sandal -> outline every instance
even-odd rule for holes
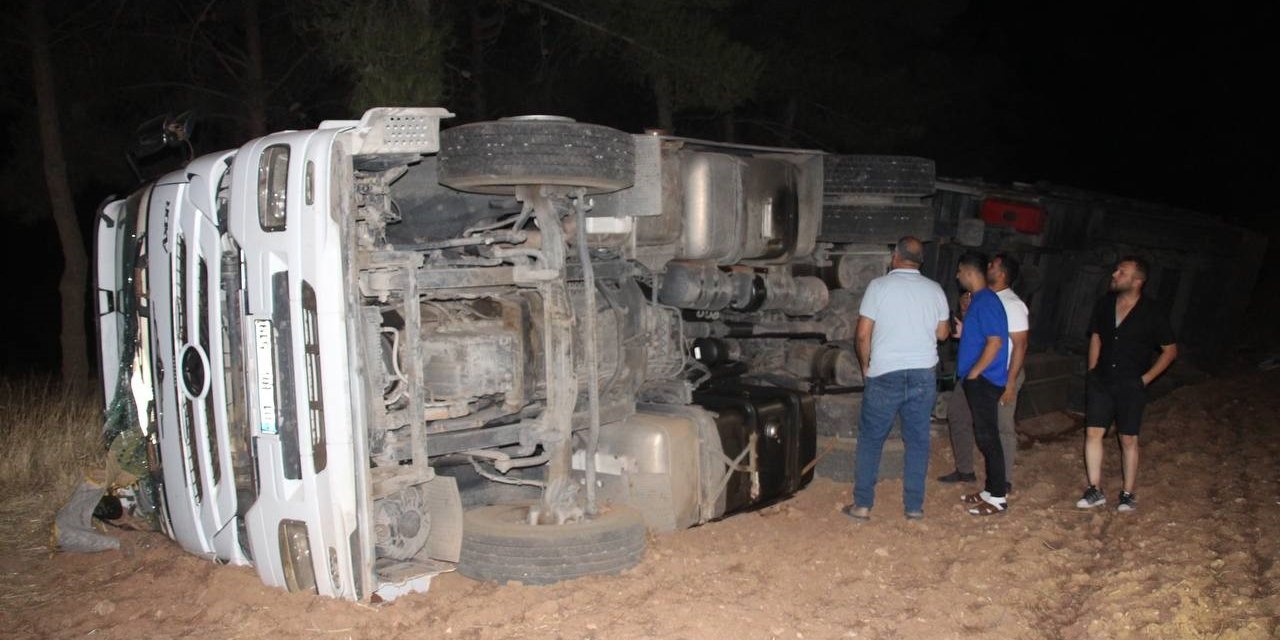
[[[977,516],[987,516],[991,515],[1002,514],[1008,510],[1007,503],[999,504],[983,500],[985,501],[967,510],[969,514]]]
[[[986,490],[974,493],[961,495],[961,503],[975,505],[986,503],[990,497],[990,495]]]

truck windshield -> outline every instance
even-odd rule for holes
[[[153,360],[149,319],[148,211],[151,189],[141,189],[127,198],[120,218],[117,222],[113,254],[118,287],[112,292],[114,299],[112,312],[118,314],[119,330],[117,334],[118,368],[114,396],[108,399],[104,432],[106,442],[120,441],[117,446],[119,459],[126,469],[140,478],[140,485],[145,492],[144,503],[154,508],[159,502],[160,459],[155,442],[156,420],[152,371]]]

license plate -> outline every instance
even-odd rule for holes
[[[257,379],[259,414],[259,428],[261,433],[274,435],[278,433],[275,387],[274,364],[273,329],[271,320],[259,319],[254,321],[257,361]]]

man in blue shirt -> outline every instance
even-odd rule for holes
[[[845,515],[859,522],[869,520],[883,447],[896,415],[901,417],[901,431],[905,449],[903,491],[904,514],[910,520],[923,518],[923,504],[930,443],[930,418],[936,397],[937,343],[949,335],[949,311],[945,295],[940,286],[918,272],[923,260],[923,244],[915,237],[904,237],[897,243],[892,256],[892,271],[871,281],[862,299],[856,331],[857,352],[865,380],[856,447],[854,502],[842,510]]]
[[[963,376],[962,385],[972,413],[975,441],[984,458],[986,474],[984,491],[963,496],[962,501],[970,505],[969,514],[983,516],[1006,512],[1007,508],[1006,492],[1007,484],[1003,450],[999,435],[998,416],[999,401],[1008,379],[1008,321],[1004,306],[997,294],[988,287],[986,276],[987,260],[985,256],[970,252],[960,258],[957,271],[957,279],[961,286],[972,293],[972,300],[963,322],[957,359],[957,376]]]

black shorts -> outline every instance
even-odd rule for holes
[[[1140,377],[1128,378],[1117,380],[1105,380],[1096,374],[1090,373],[1087,379],[1086,427],[1109,428],[1114,421],[1120,434],[1135,436],[1139,435],[1143,413],[1147,399],[1147,393]]]

